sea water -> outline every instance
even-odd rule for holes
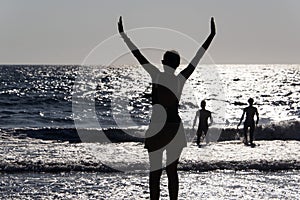
[[[64,66],[42,65],[33,66],[23,65],[0,66],[0,132],[1,136],[0,155],[1,198],[8,199],[52,198],[67,199],[144,199],[149,197],[147,171],[149,165],[147,155],[142,143],[142,138],[129,137],[120,133],[121,129],[129,130],[143,134],[147,127],[151,113],[150,78],[140,66]],[[279,199],[284,198],[297,199],[299,187],[299,141],[269,140],[274,138],[281,139],[297,139],[299,131],[300,65],[201,65],[195,72],[185,86],[180,105],[180,114],[186,129],[190,131],[195,114],[201,99],[207,99],[207,109],[212,111],[215,123],[211,129],[220,128],[225,130],[225,135],[221,142],[214,141],[199,149],[191,141],[183,152],[179,163],[180,189],[180,199],[189,199],[209,198],[214,199]],[[230,138],[229,134],[236,126],[249,97],[253,98],[260,114],[260,123],[257,131],[263,135],[255,149],[243,146],[238,137]],[[81,143],[76,130],[99,131],[99,128],[107,130],[111,143]],[[90,103],[94,107],[98,124],[91,123],[92,119],[89,108],[79,113],[74,112],[74,108],[83,103]],[[162,198],[167,198],[167,182],[165,174],[162,179]],[[121,167],[126,172],[119,172]]]

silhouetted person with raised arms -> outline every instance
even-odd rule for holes
[[[152,81],[152,91],[151,95],[152,99],[152,114],[150,124],[145,136],[145,147],[148,151],[150,164],[150,175],[149,179],[150,193],[150,199],[153,200],[159,199],[160,195],[160,179],[162,172],[162,161],[163,151],[166,150],[167,161],[166,166],[168,181],[168,186],[170,199],[177,199],[179,185],[178,180],[177,167],[179,158],[183,149],[187,144],[182,122],[178,112],[179,103],[185,81],[189,78],[205,52],[208,48],[215,35],[215,26],[213,17],[211,20],[211,32],[207,39],[197,52],[195,56],[187,67],[181,71],[178,75],[173,74],[180,63],[180,55],[175,51],[168,51],[164,54],[162,62],[164,71],[162,72],[147,60],[124,32],[122,21],[122,17],[119,18],[118,29],[121,36],[135,57],[145,70],[150,74]]]
[[[203,133],[205,137],[207,134],[209,126],[213,123],[213,119],[210,111],[205,109],[206,105],[206,101],[204,100],[202,100],[201,103],[201,109],[196,112],[196,115],[193,124],[193,130],[196,123],[197,119],[199,119],[199,122],[197,132],[197,142],[198,147],[201,147],[200,142],[200,140]],[[208,143],[208,138],[206,137],[206,143]],[[210,123],[208,123],[208,119],[210,119]]]
[[[237,128],[239,127],[243,120],[246,113],[246,118],[244,122],[244,144],[246,145],[255,146],[255,144],[253,142],[253,136],[255,128],[259,121],[259,114],[257,108],[253,106],[254,100],[251,98],[248,99],[249,106],[245,108],[244,108],[242,116],[238,125]],[[248,143],[247,132],[248,132],[248,128],[250,128],[250,143]],[[254,118],[255,114],[257,119],[255,124]]]

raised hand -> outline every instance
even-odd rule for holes
[[[143,56],[143,55],[138,48],[130,39],[126,34],[124,31],[122,19],[122,16],[120,16],[118,23],[118,30],[122,39],[123,39],[126,44],[132,53],[136,58],[139,62],[150,75],[153,74],[157,74],[159,71],[155,66],[151,65],[149,61],[147,60],[145,56]]]
[[[195,68],[198,64],[203,55],[210,45],[212,41],[215,36],[216,32],[216,28],[215,26],[214,19],[212,16],[211,21],[211,32],[204,43],[202,45],[198,50],[196,54],[192,60],[191,60],[189,64],[185,69],[180,72],[181,75],[187,79],[188,79],[195,69]]]
[[[125,32],[124,31],[122,20],[122,16],[120,16],[118,24],[118,30],[120,34]]]
[[[211,34],[215,35],[216,33],[216,29],[214,19],[215,18],[211,17]]]

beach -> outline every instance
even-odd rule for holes
[[[6,137],[2,136],[0,152],[1,158],[1,198],[10,199],[124,199],[149,199],[148,178],[148,161],[147,154],[142,144],[133,142],[104,144],[90,143],[82,143],[72,144],[65,142],[44,141],[30,138]],[[201,198],[212,199],[298,199],[298,195],[300,179],[300,157],[299,153],[300,141],[257,141],[257,146],[253,148],[243,145],[240,140],[205,144],[199,149],[195,144],[190,144],[184,150],[180,159],[179,170],[180,186],[179,199],[197,199]],[[167,178],[164,171],[161,184],[162,194],[162,199],[168,199],[167,186]],[[110,167],[124,167],[125,172],[118,172]]]
[[[63,173],[57,174],[49,173],[35,174],[37,173],[17,174],[1,174],[1,198],[6,199],[117,199],[149,199],[148,179],[147,174],[119,174],[83,173]],[[278,172],[264,173],[255,171],[245,172],[222,171],[200,173],[192,172],[179,172],[180,186],[179,195],[179,199],[253,199],[299,199],[299,171]],[[163,173],[161,187],[161,199],[168,199],[167,188],[167,177]]]
[[[133,200],[162,199],[197,200],[201,199],[218,200],[289,200],[300,199],[300,25],[300,1],[170,1],[40,1],[28,0],[24,1],[0,1],[0,16],[0,200],[29,200],[33,199],[50,200],[90,200]]]

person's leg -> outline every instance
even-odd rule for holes
[[[178,196],[179,186],[179,181],[178,177],[177,168],[178,163],[182,150],[183,149],[178,149],[176,150],[171,150],[167,151],[167,164],[166,169],[168,180],[168,187],[170,200],[177,200]]]
[[[208,128],[204,128],[206,129],[203,131],[205,139],[206,144],[210,143],[209,142],[209,138],[207,134],[208,130]]]
[[[148,151],[149,155],[150,167],[149,181],[150,195],[150,199],[153,200],[158,200],[160,196],[160,179],[162,172],[162,159],[163,151],[161,150],[157,150],[159,151],[149,152]]]
[[[199,130],[199,137],[198,135],[199,140],[198,147],[202,146],[200,145],[202,134],[203,136],[204,131],[203,127],[200,127]]]
[[[250,126],[250,144],[253,144],[253,138],[255,127],[255,125],[254,124]]]
[[[201,132],[202,132],[199,128],[197,131],[197,143],[198,147],[200,144]]]

